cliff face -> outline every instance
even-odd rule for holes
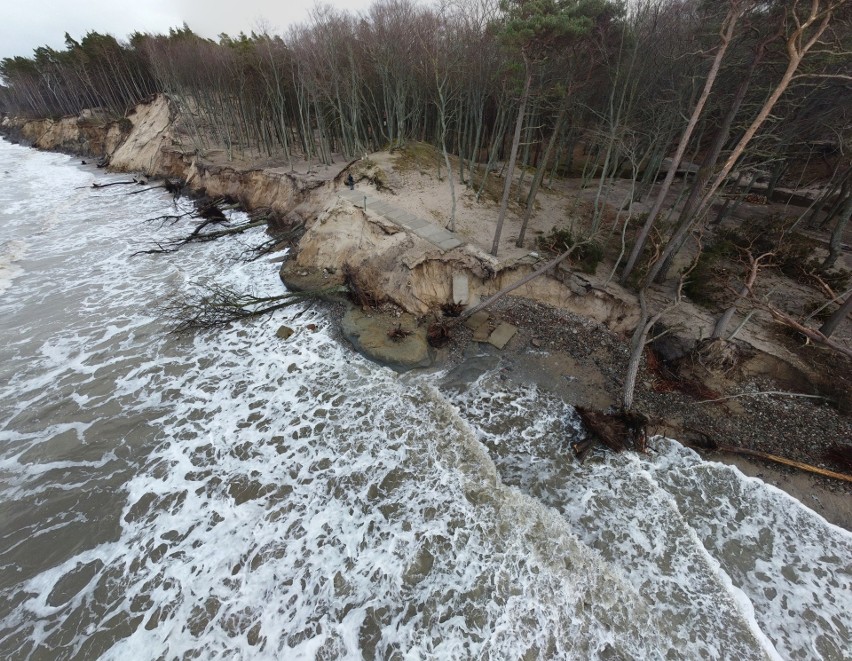
[[[85,156],[104,158],[114,170],[140,172],[148,176],[180,178],[192,189],[214,197],[227,196],[238,200],[248,209],[268,208],[286,216],[295,209],[308,228],[294,257],[282,268],[282,277],[291,285],[299,285],[300,273],[322,274],[323,281],[341,280],[345,263],[367,276],[379,296],[416,315],[425,315],[453,301],[452,277],[463,273],[468,278],[471,303],[487,297],[531,272],[530,264],[499,265],[488,255],[469,244],[446,252],[376,214],[366,213],[336,196],[334,180],[316,179],[279,169],[245,169],[208,163],[183,148],[175,129],[175,109],[167,97],[160,94],[139,104],[121,121],[108,121],[88,111],[77,117],[21,121],[7,118],[0,129],[14,138],[41,149],[66,151]],[[601,292],[595,291],[568,275],[564,279],[541,277],[514,292],[518,295],[554,305],[588,316],[617,330],[625,330],[635,323],[635,307]]]
[[[377,214],[355,207],[341,198],[330,203],[308,227],[300,242],[297,255],[282,266],[281,275],[285,282],[298,288],[343,282],[343,265],[351,267],[360,277],[365,285],[381,297],[418,316],[426,315],[453,301],[453,277],[460,274],[467,277],[470,304],[484,299],[530,274],[535,266],[523,263],[499,266],[496,260],[476,247],[467,244],[446,252]],[[626,331],[634,327],[638,317],[636,306],[590,286],[577,276],[567,275],[563,278],[539,277],[516,290],[513,294],[562,308],[593,319],[617,331]]]
[[[62,118],[58,120],[50,119],[26,120],[5,118],[0,128],[13,139],[34,147],[45,150],[62,151],[89,157],[103,157],[113,152],[123,140],[129,127],[126,123],[109,121],[90,111],[85,111],[78,116]]]
[[[128,115],[124,124],[129,127],[124,139],[105,154],[109,159],[110,167],[117,170],[141,172],[149,176],[181,176],[182,165],[176,173],[172,160],[176,157],[179,162],[183,162],[182,153],[178,150],[173,150],[173,146],[179,143],[172,136],[173,114],[171,104],[166,96],[159,95],[147,101],[139,104]]]

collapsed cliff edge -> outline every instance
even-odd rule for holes
[[[464,240],[452,249],[443,248],[402,224],[396,223],[380,212],[341,195],[347,188],[339,175],[343,166],[305,166],[297,171],[282,167],[260,167],[250,163],[228,162],[209,151],[202,156],[176,128],[176,108],[165,95],[156,95],[140,103],[121,119],[114,122],[89,110],[74,118],[26,120],[5,117],[0,128],[11,140],[40,149],[61,151],[95,159],[115,171],[138,172],[147,176],[180,179],[192,192],[237,200],[246,210],[271,209],[281,217],[302,220],[306,227],[293,258],[285,262],[280,272],[287,286],[306,289],[318,278],[324,283],[343,282],[346,268],[359,273],[379,299],[418,319],[439,313],[443,305],[473,305],[533,271],[538,258],[526,256],[497,260],[472,243]],[[535,279],[513,293],[518,296],[564,308],[596,320],[616,332],[627,332],[635,323],[639,313],[628,295],[617,296],[589,284],[587,280],[563,269],[552,276]],[[374,188],[368,174],[359,178],[359,189]],[[458,292],[461,275],[464,280],[464,293]]]

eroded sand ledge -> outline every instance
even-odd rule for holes
[[[295,213],[306,225],[306,233],[300,242],[296,258],[288,262],[282,275],[306,270],[331,274],[333,280],[342,280],[341,268],[345,262],[358,269],[371,269],[384,296],[406,312],[421,318],[452,301],[452,275],[467,274],[471,300],[483,299],[533,271],[534,265],[513,259],[499,261],[469,243],[447,252],[382,218],[380,214],[361,209],[336,195],[341,185],[334,177],[291,173],[282,168],[240,168],[206,162],[192,150],[183,149],[174,130],[175,112],[167,97],[160,94],[141,103],[120,121],[108,122],[88,112],[59,120],[4,120],[2,129],[14,139],[44,150],[57,150],[106,160],[111,170],[142,173],[148,176],[182,178],[191,189],[213,197],[228,196],[238,200],[247,209],[269,208],[284,216]],[[577,275],[564,271],[552,276],[540,277],[515,291],[514,295],[559,307],[602,323],[615,332],[626,332],[634,326],[638,312],[629,295],[620,296],[598,288]]]

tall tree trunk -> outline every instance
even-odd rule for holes
[[[533,179],[527,201],[524,217],[518,238],[515,246],[522,248],[528,223],[533,211],[535,199],[549,161],[555,146],[557,138],[560,135],[567,111],[565,102],[560,107],[553,131],[551,135],[541,162],[540,162]]]
[[[847,296],[846,300],[834,314],[823,324],[819,330],[826,337],[830,337],[845,318],[852,310],[852,294]]]
[[[850,194],[845,203],[843,210],[838,218],[831,236],[829,244],[829,254],[822,265],[822,269],[829,269],[833,267],[842,250],[842,241],[844,232],[852,215],[852,194]]]
[[[525,54],[524,56],[525,80],[518,113],[508,167],[505,177],[503,192],[491,253],[495,257],[498,252],[500,238],[509,200],[511,186],[513,178],[516,159],[525,116],[526,105],[528,100],[532,77],[532,70]]]

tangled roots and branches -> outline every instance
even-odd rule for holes
[[[340,286],[331,287],[319,290],[299,292],[286,292],[280,295],[261,297],[225,286],[213,285],[211,286],[198,286],[195,292],[185,297],[171,300],[164,307],[165,314],[172,322],[172,330],[177,333],[221,327],[236,321],[255,317],[298,303],[307,299],[341,292],[345,289]]]
[[[441,348],[447,345],[451,338],[450,332],[446,325],[439,322],[437,322],[430,325],[427,330],[427,340],[430,346],[434,348]]]
[[[388,330],[387,334],[388,338],[395,342],[399,342],[403,340],[407,337],[413,334],[413,331],[401,328],[401,324],[397,324],[396,326]]]
[[[708,338],[697,343],[693,355],[696,361],[705,368],[727,372],[733,369],[740,363],[742,358],[741,351],[736,343],[718,338]]]
[[[613,413],[608,413],[576,406],[576,410],[588,433],[588,437],[584,440],[573,443],[572,448],[577,458],[582,462],[594,446],[599,442],[614,451],[620,452],[631,448],[640,452],[645,452],[647,445],[647,426],[649,421],[647,416],[634,410],[620,411]]]

